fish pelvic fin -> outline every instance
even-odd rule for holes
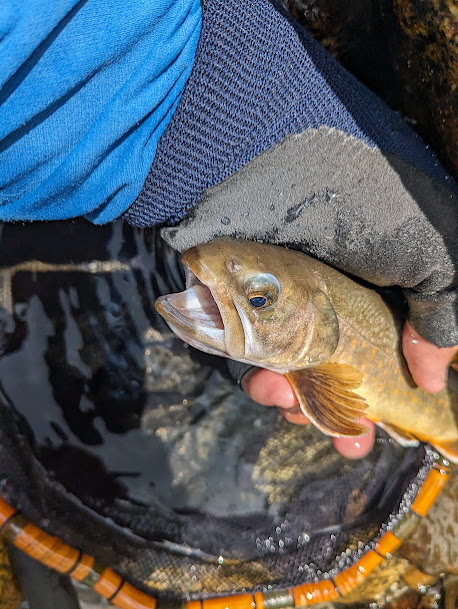
[[[442,456],[446,458],[454,464],[458,464],[458,440],[452,441],[440,441],[438,442],[433,439],[430,439],[429,442],[436,450],[440,452]]]
[[[377,421],[376,423],[378,427],[382,428],[386,432],[403,447],[411,447],[418,446],[420,442],[418,438],[394,425],[386,423],[382,421]]]
[[[381,421],[377,421],[377,425],[383,429],[395,440],[403,447],[411,447],[418,446],[422,442],[427,442],[430,444],[446,458],[454,464],[458,464],[458,439],[453,439],[449,440],[445,439],[441,440],[436,438],[428,437],[420,437],[418,438],[396,426]]]
[[[359,423],[360,418],[364,416],[366,405],[366,400],[353,391],[361,385],[362,375],[354,367],[344,364],[336,364],[324,363],[315,366],[285,373],[297,396],[302,411],[325,435],[350,437],[364,435],[368,430],[365,426]]]

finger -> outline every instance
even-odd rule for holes
[[[350,459],[359,459],[364,457],[370,453],[374,445],[375,439],[375,426],[371,421],[363,417],[359,422],[368,428],[368,433],[365,435],[352,438],[333,438],[333,444],[337,451],[343,456]]]
[[[366,426],[368,430],[366,435],[352,438],[342,437],[336,437],[332,438],[335,449],[343,456],[350,459],[359,459],[368,455],[371,451],[374,445],[375,439],[375,425],[369,420],[362,417],[361,423]],[[279,408],[280,413],[291,423],[302,425],[309,424],[310,420],[303,414],[295,408],[289,409],[283,409]]]
[[[447,377],[448,367],[458,349],[458,346],[441,348],[427,341],[417,333],[407,320],[404,327],[402,337],[402,348],[411,374],[416,384],[427,392],[436,393],[444,388]]]
[[[285,419],[291,423],[297,424],[299,425],[303,425],[311,423],[310,419],[307,418],[302,412],[299,407],[293,407],[290,409],[282,408],[278,408],[279,411]]]
[[[284,375],[267,370],[255,368],[246,373],[242,380],[241,385],[247,395],[260,404],[266,406],[278,406],[282,408],[291,408],[298,405],[296,396],[290,384]]]

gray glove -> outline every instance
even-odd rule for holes
[[[402,286],[409,306],[409,318],[412,325],[425,339],[441,347],[458,344],[455,271],[457,256],[457,223],[458,197],[425,173],[393,154],[384,154],[353,137],[325,126],[288,137],[278,145],[262,153],[221,183],[206,190],[197,205],[177,227],[162,229],[162,236],[169,245],[181,252],[192,246],[224,235],[285,245],[304,251],[342,270],[378,286]]]

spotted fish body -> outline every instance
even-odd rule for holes
[[[447,388],[434,395],[424,392],[413,383],[400,351],[399,326],[390,309],[375,291],[362,286],[338,271],[302,253],[271,245],[239,240],[220,239],[188,250],[182,255],[187,277],[187,291],[158,298],[156,307],[175,333],[188,343],[204,351],[249,363],[285,374],[295,390],[302,410],[322,432],[335,436],[358,436],[366,430],[358,421],[364,415],[385,429],[403,445],[412,445],[420,440],[429,442],[454,462],[458,461],[458,437],[457,414],[458,399],[456,375],[451,372]]]
[[[413,436],[412,441],[416,438],[438,444],[442,442],[449,447],[445,449],[453,457],[454,446],[458,437],[456,418],[453,408],[458,402],[456,374],[451,374],[448,387],[435,395],[425,392],[414,384],[401,353],[399,327],[389,308],[375,291],[362,287],[343,275],[337,285],[330,281],[330,296],[335,308],[339,322],[340,338],[336,349],[328,363],[348,364],[360,372],[362,376],[361,384],[355,392],[367,402],[366,413],[369,419],[385,428],[402,443],[409,444],[409,436]]]

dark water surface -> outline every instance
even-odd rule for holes
[[[23,227],[16,231],[22,246],[17,249],[12,226],[3,227],[3,264],[9,263],[2,271],[4,299],[10,310],[4,321],[7,330],[6,351],[0,362],[0,372],[5,392],[33,429],[39,458],[58,480],[80,497],[87,494],[124,497],[146,504],[159,500],[176,509],[203,506],[213,512],[257,510],[263,506],[263,494],[242,480],[245,473],[231,467],[248,444],[258,444],[263,439],[262,424],[275,419],[277,415],[255,406],[214,367],[224,370],[224,362],[216,360],[211,367],[206,358],[174,337],[153,307],[157,295],[184,288],[176,255],[159,247],[154,232],[135,232],[119,223],[109,229],[92,227],[83,223],[70,223],[60,236],[61,248],[48,246],[57,236],[49,226]],[[229,416],[222,438],[217,435],[222,403]],[[246,429],[244,442],[238,442],[235,434],[230,434],[231,426]],[[208,465],[201,468],[203,450]],[[203,416],[209,423],[195,425]],[[221,499],[222,486],[229,493]],[[34,260],[47,264],[38,266]]]

